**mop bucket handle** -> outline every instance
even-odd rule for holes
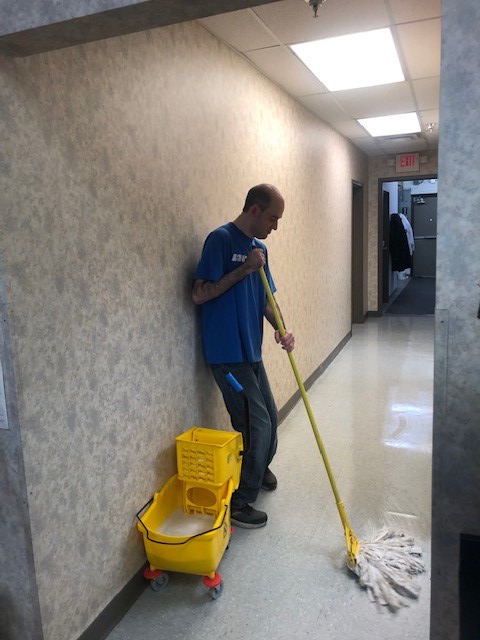
[[[245,431],[245,450],[240,452],[240,455],[245,456],[249,452],[250,448],[250,424],[249,405],[248,398],[245,392],[243,387],[231,372],[228,372],[225,377],[234,390],[241,394],[243,398],[244,403],[245,423],[246,428]]]
[[[192,540],[201,536],[217,531],[223,527],[228,510],[229,504],[225,504],[223,516],[221,523],[218,526],[208,530],[191,536],[180,542],[166,542],[155,540],[149,537],[149,530],[141,519],[140,514],[143,510],[153,502],[154,496],[137,512],[136,517],[145,530],[147,539],[151,542],[156,544],[160,544],[172,546],[177,546],[186,544]]]

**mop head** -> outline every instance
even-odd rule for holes
[[[417,599],[421,588],[414,582],[414,576],[426,571],[426,567],[422,559],[422,550],[414,544],[414,539],[407,536],[402,532],[396,532],[391,529],[384,529],[366,541],[359,543],[355,566],[350,567],[359,579],[360,585],[366,589],[372,602],[387,606],[393,611],[408,605],[408,598]]]

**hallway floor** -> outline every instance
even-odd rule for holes
[[[430,570],[417,579],[422,588],[419,599],[395,613],[372,603],[347,567],[343,531],[333,496],[303,403],[298,404],[280,426],[279,450],[272,466],[280,482],[276,493],[262,492],[255,505],[269,513],[267,526],[256,531],[236,528],[219,569],[224,581],[223,595],[213,602],[198,576],[171,573],[167,588],[157,593],[148,588],[109,636],[107,640],[206,640],[214,636],[228,640],[293,640],[307,638],[318,640],[429,640]],[[358,538],[363,539],[371,526],[375,530],[386,524],[413,534],[423,550],[426,564],[430,566],[431,459],[434,317],[383,316],[353,327],[353,337],[309,391],[310,400],[351,525]]]

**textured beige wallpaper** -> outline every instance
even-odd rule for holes
[[[1,241],[11,313],[19,404],[38,588],[46,640],[76,639],[144,562],[143,543],[134,523],[134,514],[174,471],[174,436],[195,424],[230,428],[220,398],[204,363],[199,342],[198,314],[190,300],[191,277],[207,232],[239,214],[248,187],[260,182],[274,182],[286,197],[286,212],[268,246],[280,304],[288,324],[297,334],[297,362],[306,379],[350,331],[351,180],[367,183],[367,166],[363,155],[196,24],[191,23],[136,34],[3,63],[1,72],[2,156],[0,179],[2,227]],[[288,361],[266,330],[265,361],[280,408],[297,389]]]

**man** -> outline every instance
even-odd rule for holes
[[[195,304],[202,305],[202,338],[206,360],[210,365],[215,379],[222,393],[234,429],[241,432],[246,440],[244,406],[242,396],[232,389],[224,376],[231,371],[243,387],[249,401],[250,413],[250,449],[244,456],[239,487],[232,497],[231,510],[231,521],[239,527],[256,528],[264,526],[267,521],[267,514],[252,507],[261,488],[272,491],[277,488],[277,481],[269,466],[276,452],[278,415],[262,360],[263,316],[277,329],[276,323],[258,271],[263,266],[273,292],[275,288],[269,271],[266,246],[258,239],[264,239],[276,229],[284,211],[284,199],[274,185],[262,184],[249,189],[242,213],[233,221],[216,229],[207,237],[194,278],[192,297]],[[282,339],[276,330],[275,339],[288,353],[294,349],[294,335],[288,331]]]

